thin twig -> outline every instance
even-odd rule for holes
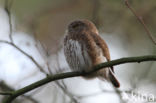
[[[47,66],[48,71],[50,75],[54,75],[49,65],[47,58],[49,57],[49,53],[48,53],[46,48],[45,47],[40,41],[36,39],[36,42],[38,42],[39,46],[36,45],[37,48],[40,54],[45,62],[45,63]],[[63,85],[63,86],[58,82],[60,81],[55,81],[55,84],[61,89],[64,94],[65,94],[71,99],[72,103],[79,103],[77,101],[71,93],[69,92],[68,91],[62,79],[61,81]],[[56,59],[56,65],[59,71],[56,71],[58,74],[61,70],[61,66],[60,68],[58,57],[58,53],[56,56],[57,56]],[[40,52],[41,48],[43,53],[41,53],[41,50]]]
[[[41,67],[43,66],[40,66],[34,58],[21,49],[15,44],[14,44],[12,36],[12,28],[11,15],[11,11],[10,13],[13,4],[13,0],[11,0],[9,3],[9,0],[5,0],[5,9],[7,13],[9,18],[9,22],[10,28],[9,37],[11,42],[7,41],[0,40],[1,43],[5,43],[10,45],[17,49],[19,51],[30,59],[39,69],[39,70],[45,74],[46,74],[46,70],[45,72],[44,69]]]
[[[86,72],[83,71],[71,72],[62,73],[53,75],[49,75],[45,78],[36,82],[33,83],[27,86],[16,91],[14,91],[12,95],[7,97],[3,102],[4,103],[11,103],[15,98],[28,92],[39,87],[48,83],[52,81],[54,81],[67,78],[82,76],[88,75],[101,69],[107,67],[109,67],[122,64],[128,63],[132,63],[139,62],[137,63],[148,61],[156,61],[156,55],[147,55],[147,56],[131,57],[123,58],[115,60],[113,60],[108,62],[102,63],[94,67],[90,71]]]
[[[10,29],[9,36],[11,42],[7,41],[0,40],[1,43],[5,43],[10,45],[17,49],[18,50],[23,54],[29,58],[39,69],[40,71],[46,74],[46,73],[42,67],[36,62],[38,61],[34,61],[36,60],[31,56],[21,49],[15,44],[14,44],[12,36],[12,28],[11,15],[11,11],[10,13],[13,3],[14,0],[5,0],[5,9],[8,15],[10,28],[9,26]]]
[[[72,103],[78,103],[78,101],[76,100],[76,98],[74,98],[73,94],[68,91],[67,86],[65,84],[63,80],[60,80],[60,82],[59,81],[55,81],[56,85],[63,91],[64,94],[66,94],[71,99]],[[56,71],[57,73],[62,72],[61,67],[60,67],[59,59],[58,56],[60,55],[58,53],[56,54],[56,66],[57,67],[56,70],[58,69],[58,71]],[[52,75],[54,75],[53,73]],[[60,82],[62,82],[60,83]],[[61,84],[62,83],[62,85]],[[51,69],[50,69],[51,70]]]
[[[13,43],[8,41],[2,40],[0,40],[1,43],[4,43],[10,45],[15,48],[27,57],[37,66],[42,73],[46,74],[46,71],[41,67],[43,66],[40,66],[34,58],[21,49],[16,45]]]
[[[8,15],[9,21],[9,30],[10,28],[9,35],[10,40],[13,44],[12,32],[13,28],[11,20],[11,12],[10,12],[13,4],[13,0],[11,0],[9,3],[9,0],[5,0],[5,9]]]
[[[49,53],[47,52],[47,50],[44,45],[40,42],[40,40],[38,40],[35,38],[35,41],[36,41],[36,47],[38,49],[38,51],[44,61],[46,65],[49,73],[49,74],[52,74],[52,71],[50,69],[49,63],[47,59],[48,59],[48,57],[50,56]],[[41,52],[41,50],[43,51]],[[38,45],[37,45],[38,42]],[[43,53],[42,53],[43,52]],[[47,73],[46,74],[47,74]]]
[[[70,98],[72,102],[73,103],[78,103],[76,99],[75,97],[74,99],[73,93],[72,95],[69,91],[68,93],[68,89],[67,91],[58,81],[55,81],[55,82],[60,89],[69,97],[70,97]]]
[[[142,17],[138,15],[135,11],[130,5],[128,1],[129,0],[124,0],[125,4],[136,17],[138,20],[143,26],[147,34],[154,44],[156,45],[156,40],[155,40],[153,35],[152,35],[150,31],[146,25]]]

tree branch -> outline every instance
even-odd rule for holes
[[[147,34],[154,44],[156,45],[156,41],[154,37],[151,33],[147,26],[146,25],[142,17],[138,15],[135,11],[130,5],[128,1],[129,0],[124,0],[125,4],[130,10],[138,20],[143,26]]]
[[[0,92],[0,95],[12,95],[12,92]]]
[[[27,57],[39,68],[40,72],[45,73],[43,74],[48,74],[46,72],[42,67],[42,66],[38,64],[36,60],[30,55],[28,54],[20,48],[15,44],[12,42],[7,41],[3,40],[0,40],[0,43],[4,43],[14,47],[15,48],[19,51],[24,55]]]
[[[0,92],[0,95],[3,95],[2,101],[3,101],[5,97],[3,96],[5,96],[8,95],[6,96],[12,95],[13,91],[14,91],[16,90],[6,84],[4,81],[0,81],[0,89],[2,92]],[[22,95],[23,98],[32,102],[33,103],[40,103],[38,101],[33,98],[29,95]],[[17,101],[13,101],[18,103],[22,100],[15,100]],[[4,90],[6,92],[3,92]]]
[[[10,41],[13,43],[12,33],[13,27],[11,19],[11,10],[13,2],[13,0],[9,1],[10,0],[5,0],[5,9],[9,19],[9,24],[10,28],[9,35]]]
[[[12,95],[9,96],[5,98],[6,99],[2,102],[5,103],[10,103],[17,97],[32,90],[37,88],[52,81],[68,78],[80,76],[84,76],[94,72],[103,68],[108,67],[109,67],[122,64],[129,63],[133,63],[137,62],[138,63],[148,61],[156,61],[156,55],[147,55],[147,56],[131,57],[123,58],[115,60],[110,61],[108,62],[102,63],[94,67],[93,68],[91,71],[87,72],[78,71],[74,72],[69,72],[63,73],[52,75],[50,75],[43,79],[29,85],[25,87],[20,89],[13,92]]]

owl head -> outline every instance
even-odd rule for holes
[[[80,32],[87,31],[92,32],[98,34],[98,31],[96,27],[91,21],[87,20],[78,20],[71,22],[68,26],[68,31],[67,32],[71,33],[75,33],[75,32],[79,33]]]

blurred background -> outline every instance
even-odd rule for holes
[[[112,60],[124,57],[148,55],[156,54],[156,50],[155,46],[146,33],[143,27],[132,13],[126,6],[123,0],[13,0],[9,16],[5,9],[5,0],[0,0],[0,92],[16,90],[32,83],[45,77],[46,72],[51,74],[51,75],[62,72],[70,71],[63,54],[62,47],[64,34],[68,24],[73,20],[82,19],[88,19],[95,23],[102,37],[107,43],[110,50]],[[119,89],[115,89],[110,83],[102,81],[98,79],[88,80],[78,77],[71,78],[49,83],[28,93],[18,98],[14,103],[145,103],[156,102],[156,62],[146,62],[142,63],[136,63],[120,65],[114,67],[115,69],[116,75],[122,85]],[[134,8],[138,15],[142,16],[142,17],[152,34],[156,39],[156,18],[156,0],[129,0],[130,5]],[[13,46],[4,42],[4,41],[9,41],[10,26],[9,19],[10,17],[12,28],[11,32],[14,44],[28,55],[22,53]],[[44,70],[40,70],[28,56],[29,55],[33,57]],[[0,101],[4,100],[4,96],[0,96]]]

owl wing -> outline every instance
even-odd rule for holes
[[[98,35],[96,34],[92,34],[92,36],[94,39],[97,45],[101,48],[102,48],[103,54],[109,62],[110,60],[110,56],[108,47],[104,40]],[[114,70],[112,65],[111,69],[109,69],[109,77],[113,85],[118,88],[119,86],[120,88],[120,83],[119,82],[116,78],[114,74]]]
[[[85,68],[90,68],[92,65],[92,63],[89,55],[88,54],[86,47],[86,45],[77,39],[75,38],[71,38],[67,36],[66,36],[64,40],[64,51],[66,59],[71,69],[75,71],[81,71],[88,70]]]
[[[91,34],[94,39],[96,43],[96,45],[97,45],[101,48],[102,48],[103,55],[106,57],[107,61],[108,61],[112,60],[110,59],[110,55],[108,47],[106,43],[99,35],[95,34]],[[114,69],[112,65],[111,69],[114,73]]]

